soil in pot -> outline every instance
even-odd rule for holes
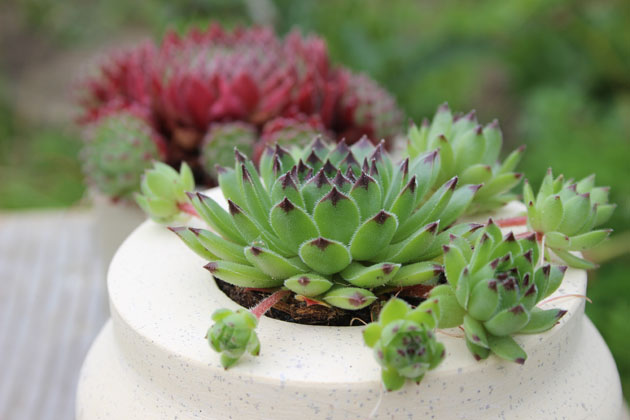
[[[272,309],[266,312],[265,316],[283,321],[309,325],[346,326],[364,325],[377,319],[381,308],[392,296],[400,297],[411,305],[416,306],[425,300],[433,285],[420,285],[406,288],[396,288],[378,295],[378,300],[368,307],[354,311],[350,311],[334,307],[330,307],[317,304],[309,304],[303,301],[297,300],[293,294],[274,305]],[[220,290],[237,303],[246,308],[252,308],[274,292],[249,289],[235,286],[215,278],[216,283]],[[441,275],[439,283],[446,282]]]

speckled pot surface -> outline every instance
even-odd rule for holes
[[[358,419],[374,418],[384,419],[624,419],[619,378],[613,359],[599,334],[584,314],[584,300],[575,298],[558,299],[544,306],[568,308],[568,314],[549,333],[516,337],[530,356],[523,367],[494,357],[477,363],[468,351],[458,328],[438,333],[447,350],[446,361],[427,375],[420,385],[408,384],[400,391],[382,394],[379,369],[369,348],[362,344],[361,327],[314,327],[262,318],[257,331],[263,347],[259,358],[245,357],[227,372],[220,366],[218,354],[212,352],[204,338],[213,311],[221,307],[239,307],[218,289],[203,266],[205,262],[193,253],[172,233],[151,222],[145,222],[125,241],[112,261],[108,276],[112,318],[104,328],[91,349],[81,373],[77,399],[78,420],[101,419]],[[581,270],[568,270],[562,286],[554,295],[585,294],[586,274]],[[219,200],[221,194],[215,190],[210,193]]]

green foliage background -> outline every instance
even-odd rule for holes
[[[326,39],[334,61],[367,73],[392,91],[409,117],[417,121],[432,114],[438,104],[447,100],[453,109],[465,111],[475,107],[481,120],[500,119],[508,147],[526,143],[528,150],[521,168],[536,186],[551,164],[556,172],[579,178],[597,172],[598,183],[612,186],[611,199],[619,205],[611,223],[617,232],[607,244],[591,254],[602,263],[602,268],[590,274],[589,295],[595,303],[587,305],[587,311],[610,346],[622,375],[626,396],[630,398],[630,303],[630,165],[630,92],[630,2],[623,0],[491,0],[465,1],[345,0],[341,1],[293,0],[267,0],[262,15],[251,10],[252,2],[223,0],[154,0],[131,2],[124,0],[85,2],[78,0],[9,0],[0,9],[9,14],[18,28],[12,36],[20,42],[43,45],[53,54],[96,46],[118,33],[133,29],[158,36],[170,27],[181,29],[216,19],[228,25],[270,20],[281,34],[293,29],[317,33]],[[19,113],[14,107],[15,89],[13,79],[30,62],[5,56],[0,35],[0,133],[0,209],[69,206],[81,199],[84,192],[77,155],[81,145],[70,121],[43,124]]]

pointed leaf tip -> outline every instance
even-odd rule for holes
[[[459,177],[455,176],[448,181],[446,186],[448,190],[449,189],[454,190],[456,187],[458,182],[458,178]]]
[[[216,272],[218,269],[218,264],[215,262],[210,262],[203,267],[205,268],[212,273]]]
[[[228,198],[228,206],[230,214],[234,215],[242,213],[240,207],[230,200]]]
[[[278,204],[278,207],[284,211],[286,213],[288,213],[295,208],[295,207],[291,201],[286,197]]]

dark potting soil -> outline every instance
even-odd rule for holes
[[[368,307],[354,311],[314,304],[309,306],[305,302],[296,300],[293,294],[278,303],[264,315],[274,319],[308,325],[349,326],[364,325],[377,319],[381,309],[391,296],[396,295],[415,307],[425,300],[425,296],[434,286],[415,286],[414,294],[410,294],[404,289],[399,289],[378,296],[378,300]],[[252,308],[272,293],[238,287],[215,278],[217,285],[227,296],[240,305],[246,308]]]

